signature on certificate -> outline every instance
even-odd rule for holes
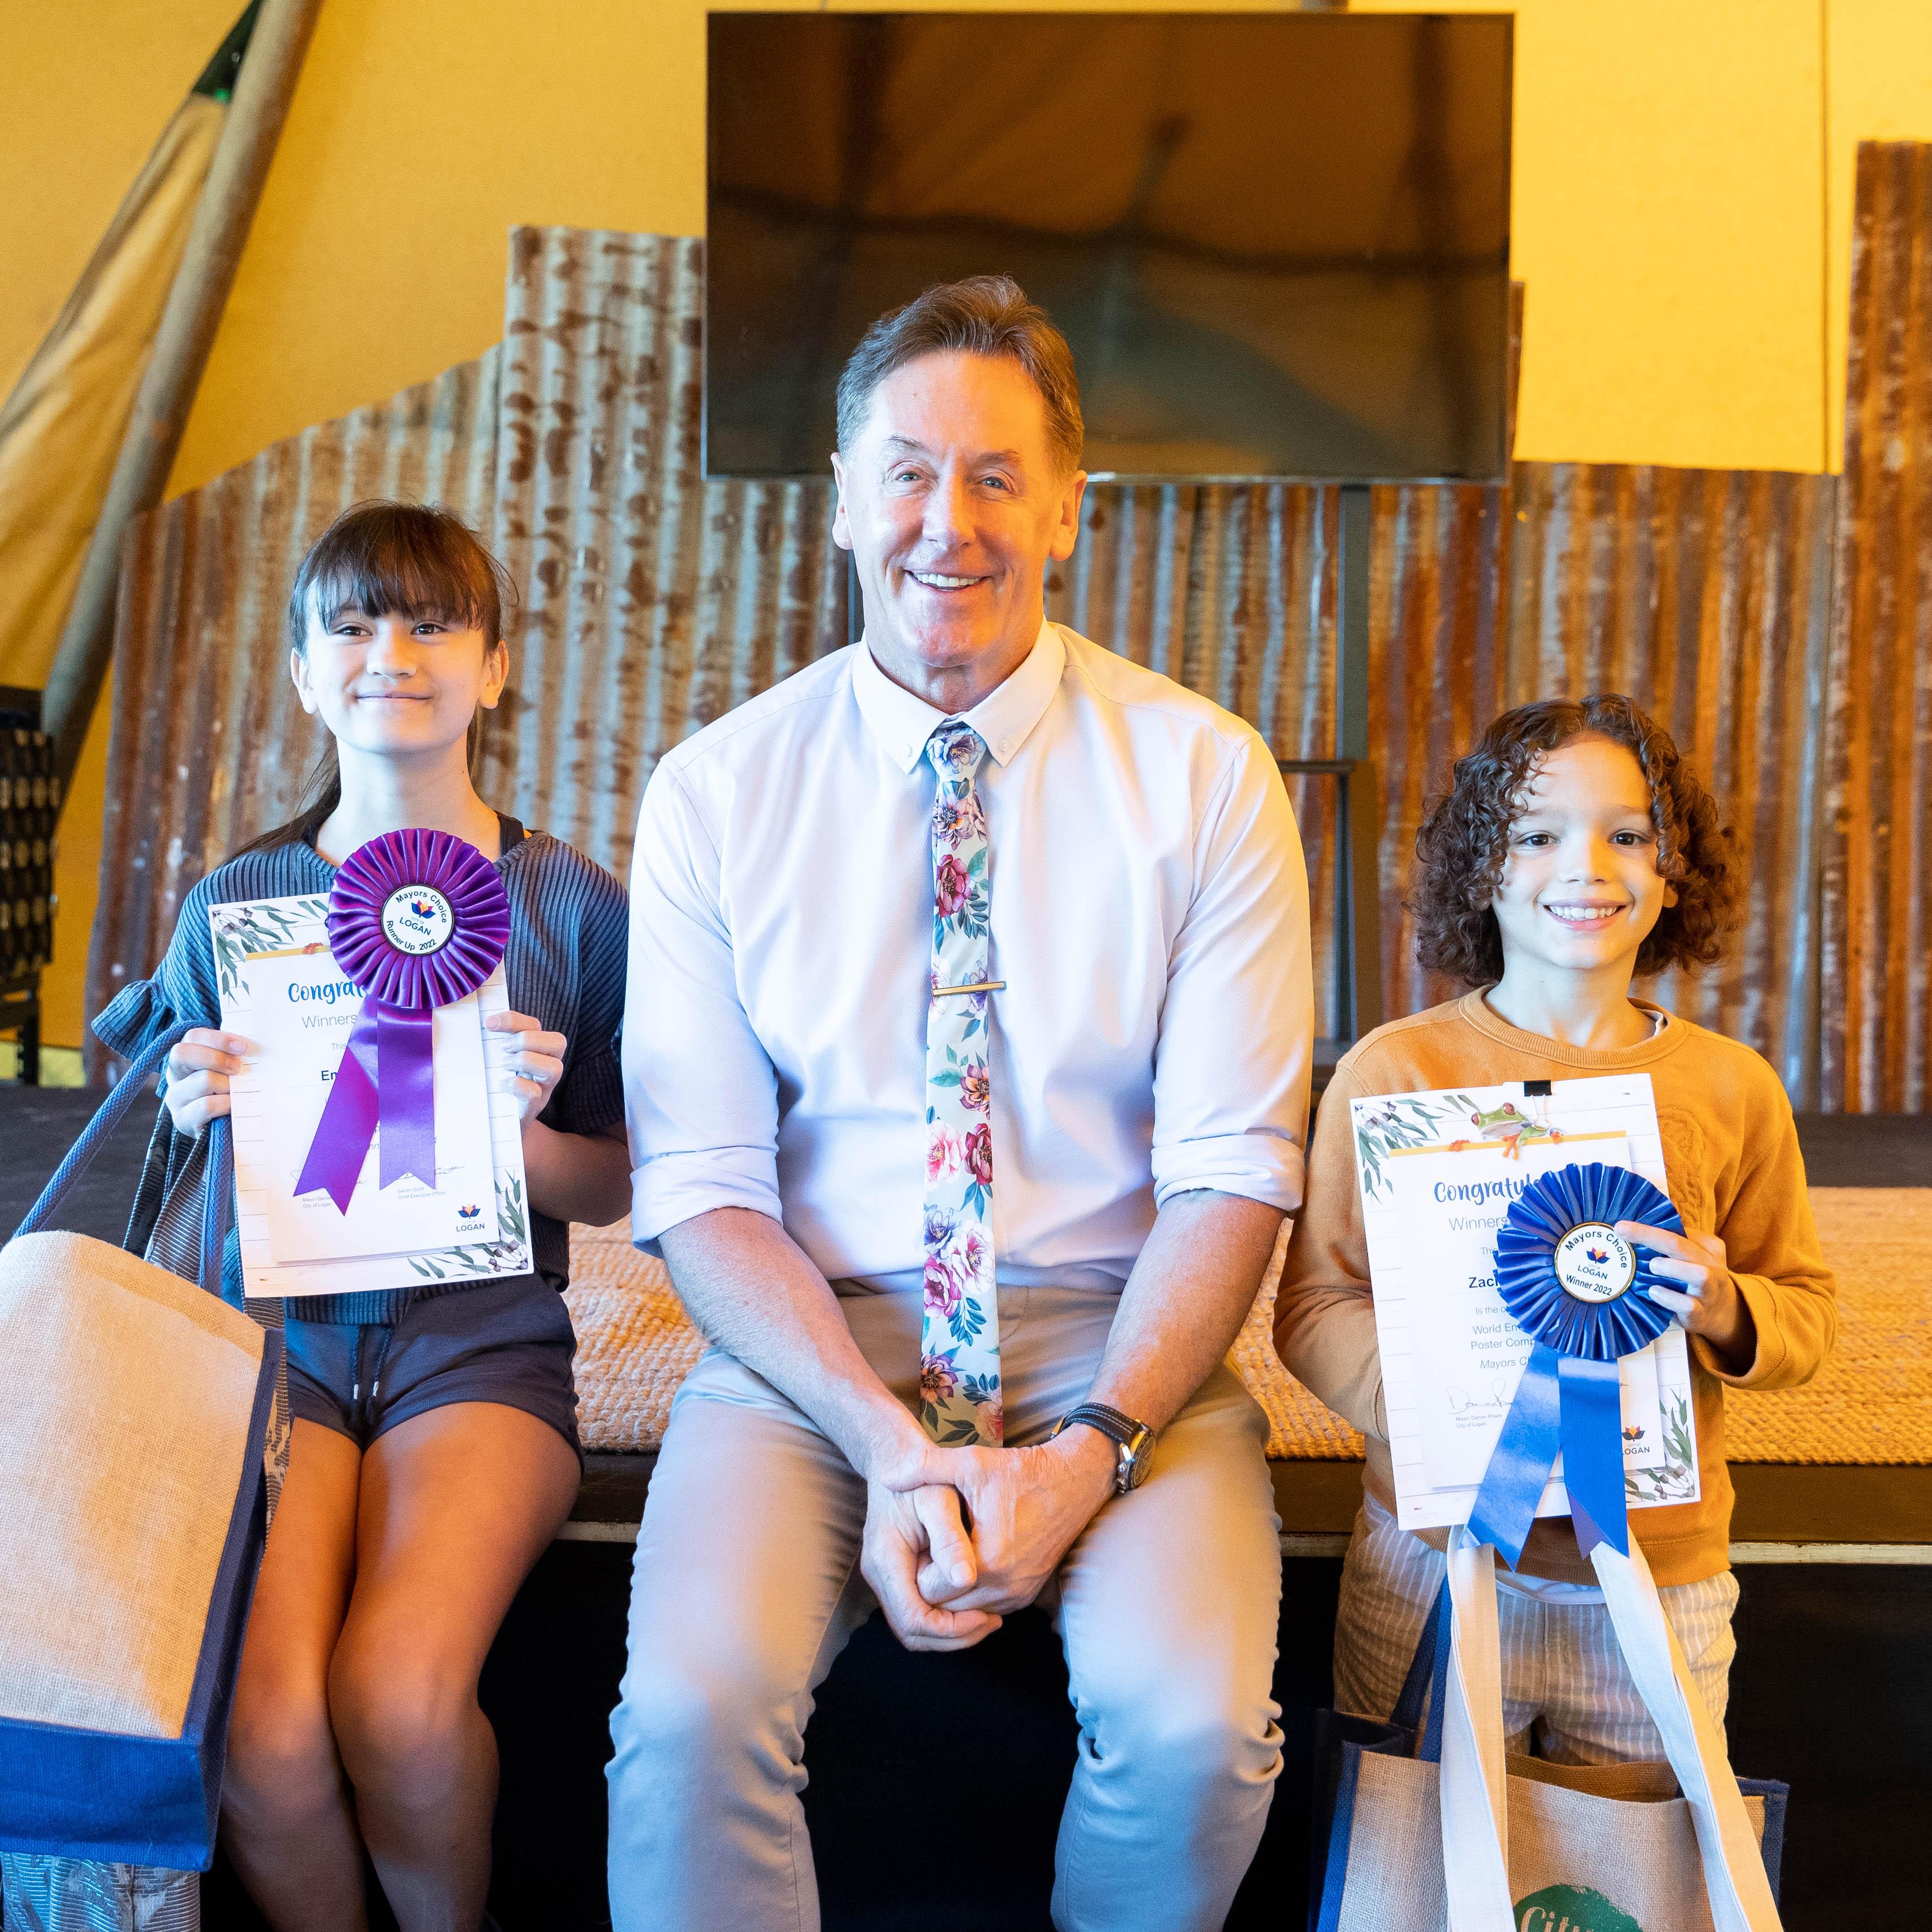
[[[1488,1393],[1473,1392],[1458,1384],[1446,1383],[1442,1392],[1451,1412],[1459,1421],[1480,1422],[1508,1411],[1514,1392],[1514,1384],[1500,1376],[1490,1382]]]

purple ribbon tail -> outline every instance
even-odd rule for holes
[[[345,1214],[379,1122],[380,1108],[376,1074],[378,1048],[377,1000],[366,998],[357,1017],[294,1191],[298,1198],[317,1188],[326,1189],[340,1212]]]
[[[436,1184],[434,1100],[433,1008],[406,1009],[379,1000],[370,1000],[376,1009],[380,1080],[380,1186],[383,1189],[411,1174],[433,1190]]]
[[[1624,1556],[1629,1554],[1618,1364],[1565,1356],[1559,1362],[1561,1433],[1564,1468],[1564,1479],[1580,1551],[1586,1558],[1598,1543],[1607,1543]]]
[[[1559,1446],[1559,1364],[1563,1358],[1541,1342],[1532,1348],[1468,1520],[1472,1535],[1492,1544],[1512,1569],[1516,1568]]]

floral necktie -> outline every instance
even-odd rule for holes
[[[939,776],[932,823],[934,911],[927,1048],[924,1295],[922,1346],[921,1421],[938,1443],[999,1444],[1003,1423],[991,1198],[992,1181],[988,995],[998,985],[988,979],[989,894],[987,822],[974,781],[987,746],[972,727],[953,719],[935,728],[925,748]]]

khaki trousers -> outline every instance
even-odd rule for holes
[[[816,1932],[820,1916],[802,1805],[805,1736],[816,1688],[875,1602],[857,1572],[866,1494],[862,1480],[801,1411],[730,1357],[710,1350],[676,1396],[636,1547],[626,1673],[612,1724],[609,1880],[615,1932]],[[1222,1924],[1261,1835],[1282,1759],[1271,1689],[1281,1580],[1262,1414],[1224,1364],[1162,1436],[1151,1476],[1133,1495],[1110,1499],[1072,1546],[1046,1600],[1064,1645],[1080,1735],[1078,1760],[1058,1837],[1052,1913],[1062,1932],[1206,1932]],[[1037,1442],[1086,1394],[1118,1305],[1114,1292],[1040,1287],[1000,1291],[1006,1439],[1016,1446]],[[920,1296],[855,1292],[842,1305],[865,1357],[902,1398],[916,1385]],[[934,1738],[934,1804],[959,1802],[940,1768],[961,1741]],[[980,1738],[974,1754],[998,1776],[998,1740]],[[970,1887],[970,1850],[962,1850],[956,1883]],[[970,1835],[946,1832],[934,1841],[970,1847]]]

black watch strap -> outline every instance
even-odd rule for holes
[[[1072,1424],[1084,1424],[1114,1442],[1120,1453],[1116,1484],[1118,1492],[1126,1494],[1144,1480],[1150,1457],[1154,1433],[1146,1425],[1109,1405],[1085,1402],[1064,1414],[1052,1432],[1056,1436]]]

